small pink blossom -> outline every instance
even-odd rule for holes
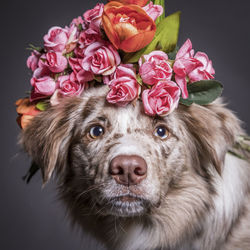
[[[64,75],[66,76],[60,76],[58,79],[59,90],[61,94],[69,96],[79,96],[82,92],[84,89],[84,84],[81,84],[71,80],[69,75]]]
[[[83,58],[85,57],[84,53],[87,47],[92,44],[98,41],[101,41],[102,39],[100,34],[101,33],[91,28],[90,28],[86,30],[81,32],[79,35],[78,42],[78,44],[74,51],[75,55],[79,58]]]
[[[93,43],[101,40],[101,37],[99,32],[93,29],[90,28],[85,31],[83,31],[80,33],[79,40],[79,47],[81,48],[85,48],[91,44]]]
[[[48,76],[43,76],[45,77],[38,78],[38,79],[34,77],[31,80],[31,84],[33,87],[32,94],[31,92],[30,100],[33,101],[39,99],[45,98],[50,96],[54,93],[57,88],[57,84],[54,80],[54,79]]]
[[[68,62],[65,56],[58,52],[48,52],[46,55],[46,61],[45,63],[49,70],[54,73],[59,73],[64,71],[67,67]]]
[[[87,11],[83,14],[85,21],[86,21],[90,24],[90,28],[97,30],[101,29],[100,28],[101,22],[102,13],[103,15],[104,4],[102,4],[98,3],[94,8]]]
[[[68,34],[67,30],[60,27],[54,26],[56,27],[52,27],[44,37],[44,46],[47,51],[63,52],[65,49],[66,45],[68,41]]]
[[[163,7],[160,5],[154,5],[152,1],[150,1],[148,5],[147,3],[147,5],[143,7],[144,11],[155,21],[157,18],[163,14]]]
[[[214,77],[215,71],[212,65],[212,62],[204,52],[197,52],[194,57],[196,59],[202,63],[202,65],[193,70],[189,75],[190,82],[194,82],[198,81],[205,80],[213,79]]]
[[[69,63],[73,71],[74,75],[78,82],[82,84],[92,80],[94,79],[94,76],[92,72],[87,71],[82,68],[82,63],[83,59],[77,58],[69,58]]]
[[[81,69],[82,71],[82,60],[83,59],[77,58],[70,57],[68,61],[71,68],[75,73],[78,73]]]
[[[180,90],[180,89],[175,82],[169,80],[165,80],[165,81],[158,82],[157,84],[152,87],[152,89],[147,89],[143,91],[142,95],[142,99],[144,107],[144,110],[147,115],[153,116],[157,115],[161,116],[165,116],[173,111],[178,105],[179,100],[181,91]]]
[[[77,58],[82,58],[83,60],[84,56],[85,48],[81,48],[78,46],[76,46],[75,50],[74,48],[74,53]]]
[[[173,69],[175,73],[175,80],[176,82],[179,86],[182,92],[182,96],[184,99],[188,98],[187,83],[187,78],[190,73],[195,69],[198,67],[202,66],[202,64],[200,61],[193,57],[194,55],[194,51],[192,48],[192,44],[190,40],[188,39],[180,49],[177,54]]]
[[[108,76],[104,76],[103,79],[104,84],[110,85],[110,82],[114,79],[116,79],[124,76],[126,77],[130,77],[136,79],[136,71],[133,65],[134,64],[120,64],[116,69],[114,73]]]
[[[33,71],[34,71],[38,68],[38,64],[41,54],[42,53],[37,52],[39,51],[34,50],[31,55],[31,56],[28,57],[27,62],[27,67]]]
[[[170,80],[172,76],[172,69],[168,61],[168,55],[165,53],[161,51],[154,51],[147,55],[144,55],[139,61],[139,65],[140,67],[139,72],[144,83],[151,85],[157,84],[159,81],[166,80]]]
[[[77,45],[74,50],[74,54],[75,54],[77,58],[83,58],[85,57],[84,53],[87,47],[97,41],[101,41],[102,39],[99,31],[95,30],[91,28],[89,28],[85,30],[80,32],[78,35],[78,41]]]
[[[197,52],[194,56],[194,51],[192,48],[192,42],[188,39],[180,49],[176,56],[176,60],[173,67],[175,74],[175,78],[176,82],[180,87],[182,91],[182,98],[188,98],[187,84],[188,80],[190,83],[202,80],[206,80],[214,78],[213,75],[215,72],[212,66],[212,62],[205,53],[201,52]]]
[[[114,71],[114,77],[113,75],[114,79],[116,79],[122,77],[130,77],[136,79],[136,71],[134,67],[133,68],[133,64],[120,64],[116,69],[115,73]]]
[[[77,16],[79,17],[73,19],[71,23],[72,26],[73,24],[77,26],[82,25],[84,22],[83,18],[81,16]]]
[[[116,104],[119,106],[125,106],[130,102],[134,100],[139,96],[140,90],[140,86],[136,80],[137,79],[126,76],[124,76],[119,78],[111,80],[109,87],[110,87],[110,91],[107,96],[106,98],[109,103]]]
[[[63,28],[55,26],[56,27],[52,27],[44,37],[44,45],[45,49],[49,52],[53,51],[56,52],[68,53],[72,51],[76,46],[77,41],[76,37],[77,33],[77,28],[75,25],[71,25],[73,26]]]
[[[42,60],[39,60],[38,67],[33,73],[33,78],[37,78],[38,79],[46,76],[50,76],[51,73],[49,69],[44,63]]]
[[[86,71],[90,71],[94,73],[95,74],[100,74],[105,76],[113,73],[118,65],[120,64],[121,60],[121,59],[118,52],[111,44],[107,43],[96,42],[87,47],[85,51],[85,57],[82,62],[82,68]]]
[[[75,73],[73,72],[72,71],[71,75],[60,76],[58,79],[57,84],[58,84],[58,88],[54,93],[50,99],[50,102],[52,106],[59,104],[61,99],[66,96],[80,96],[82,92],[83,92],[85,88],[85,84],[82,84],[78,82],[75,76]]]

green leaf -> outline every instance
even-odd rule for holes
[[[34,50],[39,52],[40,53],[44,52],[43,51],[43,48],[41,47],[34,46],[33,44],[29,44],[29,48],[26,49],[30,50],[34,51]]]
[[[180,20],[180,12],[177,12],[163,19],[157,26],[157,28],[155,36],[153,40],[149,45],[137,52],[133,53],[128,53],[123,59],[124,62],[129,63],[136,63],[142,55],[148,54],[153,51],[160,47],[162,51],[163,51],[167,53],[172,52],[176,47],[176,46],[178,39]]]
[[[176,58],[177,53],[179,49],[177,45],[176,47],[173,51],[168,53],[168,57],[169,59],[174,61]]]
[[[102,81],[102,77],[98,75],[94,75],[94,80],[99,83],[103,82]]]
[[[29,183],[31,179],[37,172],[40,168],[39,167],[35,162],[32,162],[32,163],[26,175],[24,177],[23,175],[23,180],[26,181],[27,185]]]
[[[45,111],[48,107],[48,103],[46,102],[39,102],[36,104],[36,108],[41,111]]]
[[[81,31],[79,32],[83,31],[83,29],[82,24],[79,24],[78,27],[78,31]]]
[[[153,3],[154,1],[154,5],[161,5],[163,7],[163,11],[162,15],[157,18],[155,22],[156,25],[162,21],[165,17],[165,0],[154,0]]]
[[[142,87],[143,83],[141,76],[138,74],[136,76],[137,83],[138,82]]]
[[[188,99],[184,99],[181,97],[179,102],[184,105],[187,106],[191,106],[193,103],[193,101]]]
[[[74,57],[74,51],[71,52],[67,54],[65,54],[66,58],[69,59],[70,57]]]
[[[189,84],[188,83],[187,90],[188,88],[189,97],[186,99],[180,99],[180,103],[189,106],[193,103],[195,103],[201,105],[206,105],[211,103],[212,102],[221,95],[223,88],[222,84],[220,82],[213,80],[204,80],[196,82]]]

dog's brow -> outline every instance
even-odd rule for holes
[[[96,118],[99,119],[99,120],[104,122],[108,120],[107,119],[106,117],[100,117],[102,116]]]
[[[153,126],[160,122],[165,122],[165,120],[161,117],[156,117],[152,120],[152,124]]]

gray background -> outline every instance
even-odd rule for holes
[[[0,103],[1,113],[1,138],[0,199],[0,250],[53,250],[58,249],[62,250],[75,249],[101,249],[89,235],[82,236],[76,231],[72,232],[64,214],[64,207],[57,201],[53,182],[42,190],[40,174],[36,176],[28,186],[21,179],[28,167],[30,161],[20,150],[16,143],[19,129],[15,122],[16,115],[14,104],[15,100],[24,96],[25,92],[30,89],[29,83],[30,73],[26,66],[26,59],[30,52],[25,49],[29,43],[41,45],[43,35],[47,32],[50,27],[55,25],[62,26],[69,24],[72,19],[90,8],[94,7],[97,1],[70,0],[14,1],[1,2],[1,27],[0,31],[1,37],[0,41],[1,67]],[[225,89],[223,94],[229,105],[244,122],[243,126],[250,132],[250,101],[249,97],[250,89],[249,75],[250,71],[250,31],[249,27],[250,21],[250,5],[248,0],[229,1],[225,0],[212,0],[208,1],[194,0],[167,0],[167,14],[178,10],[182,10],[182,18],[179,44],[181,45],[187,38],[191,38],[195,50],[205,51],[213,61],[216,72],[216,78],[224,84]]]

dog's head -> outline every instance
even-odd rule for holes
[[[46,111],[36,117],[22,135],[22,142],[25,148],[42,170],[44,181],[48,181],[54,171],[59,179],[63,197],[68,200],[73,209],[77,209],[79,213],[88,206],[94,213],[127,217],[146,214],[165,206],[170,219],[174,219],[175,214],[186,213],[191,214],[184,220],[191,220],[193,215],[197,216],[209,207],[210,194],[213,193],[213,176],[221,173],[225,154],[232,143],[239,129],[237,119],[219,103],[209,105],[205,107],[194,105],[188,107],[181,105],[172,113],[164,118],[145,116],[140,100],[125,107],[119,107],[109,104],[104,100],[107,92],[107,87],[89,89],[82,98],[66,98],[61,104]]]

